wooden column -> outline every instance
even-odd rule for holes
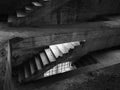
[[[12,76],[12,72],[11,59],[12,56],[11,51],[12,53],[11,49],[11,45],[10,40],[9,40],[6,45],[5,50],[6,48],[6,68],[4,82],[4,88],[3,86],[4,90],[15,90],[13,87]]]

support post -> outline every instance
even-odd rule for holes
[[[3,86],[4,90],[15,90],[13,87],[12,76],[12,72],[11,59],[12,55],[11,46],[10,40],[8,40],[7,44],[5,50],[6,48],[6,59],[7,57],[6,62],[6,68],[4,82],[4,88]]]

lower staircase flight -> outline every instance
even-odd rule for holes
[[[47,49],[46,47],[42,52],[40,52],[32,58],[29,60],[25,62],[22,63],[24,64],[19,65],[17,71],[17,75],[19,83],[27,82],[32,81],[33,81],[40,78],[42,74],[43,77],[45,73],[46,72],[55,66],[58,65],[57,61],[61,60],[64,56],[65,58],[67,54],[68,55],[71,51],[75,49],[79,46],[80,46],[80,42],[78,41],[75,42],[71,42],[59,44],[54,45],[50,45]],[[54,64],[51,68],[52,63],[54,63]]]

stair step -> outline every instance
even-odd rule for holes
[[[40,53],[40,57],[44,66],[48,64],[49,64],[49,62],[45,53]]]
[[[31,73],[30,75],[30,70],[28,66],[29,65],[24,65],[24,70],[25,78],[26,78],[30,77]]]
[[[45,52],[50,62],[55,62],[56,60],[56,59],[51,50],[49,49],[45,49]]]
[[[57,58],[61,56],[62,58],[63,55],[61,51],[59,50],[57,46],[53,45],[51,45],[50,48],[55,56]]]
[[[73,47],[72,43],[64,43],[65,46],[70,50],[70,49],[74,49],[74,45]]]
[[[67,48],[69,47],[63,44],[64,48],[66,48],[66,53],[69,53],[70,48]]]
[[[24,78],[24,74],[22,69],[23,69],[22,67],[21,70],[18,71],[18,81],[21,82],[22,82],[22,81]]]
[[[36,70],[34,65],[32,61],[30,61],[30,66],[31,74],[34,74]]]
[[[64,54],[68,53],[67,49],[63,44],[59,44],[57,45],[56,45],[63,54]]]
[[[23,12],[17,12],[17,16],[18,18],[25,17],[27,15]]]
[[[75,46],[73,47],[78,46],[80,45],[80,42],[78,41],[74,42],[71,42],[72,44],[73,45]]]
[[[37,2],[32,2],[33,5],[38,7],[43,6],[41,3]]]
[[[30,11],[34,10],[30,7],[26,6],[25,6],[25,10]]]
[[[41,70],[42,69],[42,65],[39,58],[37,57],[35,57],[35,61],[37,69],[37,70]]]

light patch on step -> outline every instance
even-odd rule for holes
[[[33,2],[31,3],[35,6],[42,6],[42,4],[38,2]]]
[[[58,53],[58,49],[57,51],[58,48],[62,53],[63,54],[64,54],[68,53],[70,49],[74,49],[75,47],[80,45],[80,42],[78,41],[74,41],[76,42],[70,42],[64,43],[53,45],[50,46],[50,48],[54,50],[54,51]],[[57,47],[57,48],[56,49],[56,47]],[[58,55],[57,56],[58,58]]]
[[[26,15],[25,14],[21,12],[17,12],[17,17],[25,17]]]
[[[26,6],[25,9],[26,10],[31,11],[33,9],[31,8]]]
[[[48,71],[44,73],[44,77],[48,77],[54,75],[67,72],[75,69],[75,66],[70,65],[73,63],[71,62],[64,62],[66,63],[61,63],[54,67]]]

